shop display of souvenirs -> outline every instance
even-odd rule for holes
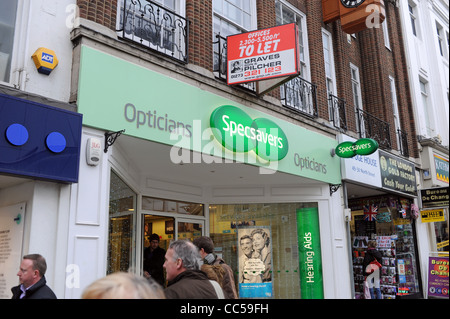
[[[412,221],[415,217],[416,206],[406,199],[390,197],[383,201],[378,198],[355,201],[352,211],[356,210],[360,212],[353,221],[352,246],[354,282],[356,299],[364,299],[364,282],[365,278],[362,265],[369,241],[376,240],[378,249],[382,255],[382,266],[380,274],[380,287],[383,299],[394,299],[401,295],[405,295],[419,292],[415,254],[413,227]]]

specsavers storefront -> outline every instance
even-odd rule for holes
[[[84,119],[83,142],[87,144],[85,154],[89,159],[91,143],[100,143],[102,149],[94,162],[81,163],[79,184],[76,192],[74,222],[69,235],[69,263],[80,265],[80,286],[66,292],[75,299],[91,281],[112,272],[132,270],[142,274],[143,251],[149,244],[149,236],[155,232],[161,237],[160,246],[166,250],[171,240],[193,239],[204,234],[214,239],[216,254],[222,257],[233,269],[240,298],[351,298],[348,252],[341,194],[334,186],[341,183],[340,160],[329,152],[338,145],[334,137],[323,132],[314,132],[294,124],[292,119],[283,119],[257,104],[235,96],[225,87],[218,89],[206,77],[190,72],[181,73],[143,60],[127,61],[134,58],[110,47],[94,48],[84,39],[86,43],[75,48],[75,57],[80,59],[77,102]],[[110,135],[109,143],[105,143],[105,133],[115,133]]]

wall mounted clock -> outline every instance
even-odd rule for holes
[[[342,3],[344,7],[349,8],[355,8],[359,6],[366,1],[364,0],[341,0],[341,4]]]

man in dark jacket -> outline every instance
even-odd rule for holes
[[[214,299],[223,298],[223,292],[217,282],[211,282],[205,274],[200,270],[200,262],[201,258],[199,254],[198,249],[193,243],[187,240],[178,240],[171,243],[166,253],[164,267],[166,271],[168,286],[165,290],[166,299]]]
[[[150,245],[144,249],[144,276],[147,278],[152,278],[162,286],[164,287],[164,275],[163,266],[165,259],[165,255],[166,251],[159,246],[160,239],[158,234],[152,234],[150,237]]]
[[[11,290],[13,294],[12,299],[56,299],[56,296],[50,288],[46,284],[45,274],[47,267],[44,257],[38,254],[24,255],[18,274],[20,285],[12,288]]]

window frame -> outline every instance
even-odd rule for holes
[[[297,25],[301,28],[299,31],[302,37],[301,37],[303,48],[303,54],[304,58],[301,62],[301,77],[307,81],[311,81],[310,59],[309,50],[308,32],[307,23],[306,18],[307,20],[307,15],[297,8],[288,2],[284,0],[275,0],[275,6],[279,3],[284,7],[292,11],[296,15],[300,17],[300,24],[296,20]],[[304,68],[307,72],[302,72]]]
[[[410,18],[410,24],[412,33],[415,37],[420,38],[418,12],[417,4],[413,1],[409,0],[411,1],[408,1],[408,10]]]
[[[18,50],[18,46],[21,46],[23,41],[19,38],[19,34],[23,28],[21,23],[28,20],[26,18],[24,21],[18,13],[22,11],[21,8],[23,6],[19,0],[15,0],[15,14],[8,14],[8,16],[14,16],[12,24],[0,23],[5,29],[8,28],[10,29],[9,40],[8,46],[10,46],[8,52],[0,51],[0,53],[4,53],[0,57],[5,63],[2,68],[2,65],[0,65],[0,71],[5,74],[0,74],[0,84],[12,85],[14,80],[13,71],[18,68],[16,66],[20,59],[16,56],[15,52],[19,52]],[[1,33],[4,35],[7,33],[3,32]]]

